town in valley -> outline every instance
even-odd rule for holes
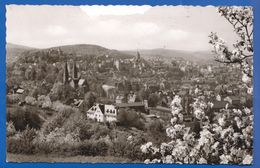
[[[120,16],[103,14],[107,7],[95,7],[102,9],[100,16],[91,15],[87,12],[94,7],[11,6],[7,6],[7,30],[10,30],[6,46],[6,130],[7,160],[13,162],[82,162],[101,163],[105,162],[120,163],[176,163],[199,164],[252,164],[253,158],[253,68],[252,9],[248,7],[205,7],[205,12],[210,15],[202,15],[200,7],[151,7],[143,6],[135,7],[144,10],[144,14],[137,14]],[[29,24],[19,29],[13,29],[18,14],[23,15],[30,22],[31,17],[44,17],[39,9],[50,9],[50,15],[54,15],[58,18],[64,18],[63,10],[74,11],[67,16],[72,20],[81,18],[90,23],[81,35],[86,43],[72,43],[55,45],[50,45],[58,38],[69,41],[67,29],[71,28],[71,32],[77,33],[84,22],[76,22],[77,27],[69,23],[64,28],[47,24],[49,17],[46,21],[47,30],[42,32],[50,36],[33,39],[42,35],[37,31],[37,36],[31,35],[27,45],[16,44],[11,42],[20,39],[14,35],[16,31],[28,31],[32,25],[40,28],[41,21],[34,25]],[[216,33],[210,32],[205,33],[206,29],[214,29],[214,26],[204,23],[202,19],[198,20],[198,16],[212,21],[212,17],[226,36],[230,35],[229,31],[235,32],[234,37],[239,40],[233,45],[234,49],[230,50],[229,45]],[[172,12],[177,26],[184,25],[182,30],[173,30],[164,12]],[[92,37],[88,31],[96,31],[101,25],[102,31],[95,34],[95,41],[100,40],[100,44],[87,43]],[[139,16],[144,19],[148,19],[152,23],[136,23],[130,18]],[[200,28],[186,26],[192,24],[189,20],[200,22]],[[27,8],[38,14],[28,18]],[[67,23],[69,19],[60,19],[58,23]],[[134,27],[128,30],[121,22]],[[34,47],[41,44],[45,44],[49,47]],[[187,37],[191,38],[186,45],[184,41]],[[74,36],[77,40],[82,41],[81,36]],[[93,28],[89,25],[96,23],[98,27]],[[206,39],[207,43],[200,45],[201,41]],[[153,16],[159,16],[156,20],[152,22]],[[165,24],[161,31],[159,23]],[[175,45],[179,48],[183,47],[188,49],[174,49]],[[114,50],[110,45],[119,46]],[[164,42],[174,47],[164,46]],[[203,46],[204,50],[194,49]],[[103,46],[108,39],[112,41]],[[174,45],[167,41],[173,39]],[[139,35],[142,40],[135,40]],[[183,13],[180,17],[177,10]],[[162,46],[157,48],[148,45]],[[109,23],[104,25],[107,18]],[[135,33],[137,37],[130,37]],[[118,30],[118,39],[115,39]],[[34,28],[30,33],[35,33]],[[133,43],[129,46],[131,39]]]

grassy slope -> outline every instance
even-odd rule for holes
[[[126,158],[121,158],[109,156],[102,157],[104,156],[79,156],[67,157],[55,155],[33,155],[15,154],[7,153],[6,158],[7,162],[53,162],[72,162],[77,163],[75,162],[82,163],[132,163],[134,162]]]
[[[23,52],[31,50],[35,50],[35,48],[33,48],[25,46],[9,43],[7,43],[6,46],[6,62],[8,63],[12,63],[16,61],[21,55]]]

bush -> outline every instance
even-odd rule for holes
[[[94,136],[94,132],[95,133],[93,129],[91,129],[92,127],[93,126],[89,123],[81,123],[79,129],[80,127],[79,134],[80,140],[82,141],[90,139],[93,134]]]
[[[154,93],[150,95],[148,99],[148,103],[150,107],[156,107],[159,101],[159,96],[156,94]]]
[[[141,114],[136,112],[135,110],[131,109],[119,109],[118,116],[117,115],[117,120],[119,124],[119,125],[127,127],[135,127],[141,130],[144,130],[144,125],[145,127],[144,120],[143,122]]]
[[[136,161],[136,160],[140,161],[146,158],[144,153],[141,152],[140,148],[142,144],[146,142],[145,137],[144,135],[141,135],[137,136],[130,136],[126,137],[124,136],[120,136],[112,141],[112,142],[109,148],[108,154],[117,157],[125,157],[130,159],[134,161]]]
[[[16,130],[14,126],[12,121],[10,122],[6,122],[6,133],[7,137],[14,135],[16,132]]]
[[[67,108],[62,111],[58,112],[53,118],[44,123],[43,128],[43,132],[47,134],[51,132],[56,128],[61,128],[66,120],[67,120],[72,113],[73,113],[75,112],[71,109],[73,108]]]
[[[10,95],[6,95],[6,103],[9,104],[14,104],[18,103],[21,99],[21,96],[17,94],[12,94]]]
[[[7,138],[7,152],[14,153],[31,154],[35,153],[34,152],[34,147],[35,147],[33,143],[33,139],[35,138],[36,134],[36,130],[34,129],[32,129],[27,126],[25,130],[18,135],[18,137]]]
[[[49,154],[53,152],[54,150],[50,143],[46,142],[35,142],[34,144],[35,148],[34,149],[34,153],[41,154]]]
[[[79,150],[78,144],[70,145],[72,144],[59,144],[53,145],[53,143],[49,142],[36,142],[34,145],[34,153],[37,154],[58,154],[60,156],[75,156],[79,154],[78,148]]]
[[[42,122],[37,112],[33,111],[29,108],[27,108],[15,107],[17,108],[7,109],[7,120],[8,122],[11,121],[13,122],[14,126],[17,131],[21,131],[25,130],[25,129],[27,125],[31,128],[33,128],[37,129],[41,128]]]
[[[102,125],[98,123],[92,122],[89,120],[82,120],[84,121],[78,124],[79,132],[79,136],[81,141],[92,139],[94,140],[98,140],[103,137],[107,136],[109,134],[109,130],[107,126],[106,125]]]
[[[109,130],[106,125],[105,125],[95,124],[97,125],[93,125],[92,130],[93,128],[94,136],[93,134],[92,138],[97,140],[101,138],[102,137],[104,137],[108,135],[109,131]]]
[[[140,161],[146,159],[147,156],[143,153],[140,150],[141,145],[146,142],[141,140],[139,141],[133,142],[128,144],[126,147],[126,154],[125,156],[130,159],[134,161],[137,161],[135,160]]]
[[[43,108],[51,108],[52,107],[52,103],[50,97],[48,96],[42,95],[40,96],[39,96],[37,100],[38,100],[38,105]],[[57,104],[56,105],[57,107]]]
[[[159,145],[160,144],[168,139],[165,133],[166,131],[162,122],[164,121],[158,120],[152,120],[154,121],[150,122],[147,129],[148,129],[148,137],[149,141],[150,141],[157,145],[157,144]]]
[[[64,111],[66,109],[70,108],[70,106],[65,105],[59,101],[55,101],[52,105],[52,109],[59,112]],[[44,99],[42,96],[42,101]]]
[[[30,96],[26,96],[25,101],[27,104],[32,105],[36,105],[37,103],[36,99],[35,98]]]
[[[79,146],[79,153],[80,155],[91,156],[106,156],[107,154],[107,152],[109,148],[108,144],[104,141],[102,140],[94,141],[86,140],[82,142]]]

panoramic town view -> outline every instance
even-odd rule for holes
[[[145,6],[40,6],[7,5],[6,22],[6,127],[6,132],[7,162],[70,162],[93,163],[163,163],[186,164],[252,164],[253,160],[253,22],[252,7],[237,7]]]

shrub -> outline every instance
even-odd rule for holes
[[[42,122],[37,112],[33,111],[31,110],[33,109],[28,108],[14,107],[16,108],[8,109],[7,110],[7,122],[12,121],[16,130],[18,131],[22,131],[26,128],[27,124],[30,128],[34,128],[37,129],[41,128]]]
[[[72,108],[67,108],[62,111],[58,112],[53,118],[44,123],[43,128],[43,132],[47,134],[51,132],[56,128],[60,128],[62,127],[64,123],[69,117],[73,112]]]
[[[146,142],[144,139],[145,138],[135,137],[135,140],[131,141],[128,141],[126,148],[126,154],[125,156],[130,159],[132,160],[136,160],[140,161],[146,158],[147,157],[144,153],[143,154],[140,150],[141,145]]]
[[[144,135],[141,135],[137,136],[127,136],[129,137],[124,136],[120,136],[117,138],[112,140],[112,142],[109,147],[108,154],[117,157],[125,157],[135,161],[137,160],[141,161],[141,160],[146,158],[146,155],[140,151],[140,148],[142,144],[146,142],[145,137]]]
[[[94,136],[93,134],[92,138],[97,140],[101,138],[102,137],[104,137],[108,135],[109,131],[109,130],[106,125],[94,124],[96,125],[93,125],[92,129],[94,133]]]
[[[35,153],[34,152],[34,148],[33,139],[35,138],[36,134],[36,130],[28,127],[28,125],[25,130],[18,135],[18,137],[7,138],[7,152],[14,153],[31,154]]]
[[[126,138],[120,138],[116,139],[112,139],[112,143],[109,148],[109,152],[108,150],[109,155],[111,155],[117,157],[124,157],[126,153]]]
[[[100,123],[96,123],[89,120],[83,120],[82,122],[77,125],[79,129],[79,136],[82,141],[89,139],[98,140],[102,137],[104,137],[108,135],[109,134],[109,130],[107,126],[105,125],[101,125]]]
[[[36,99],[35,98],[30,96],[26,96],[25,98],[25,102],[30,105],[36,105],[37,103]]]
[[[21,98],[21,96],[17,94],[12,94],[10,95],[6,95],[6,103],[9,104],[15,104],[19,102]]]
[[[90,139],[93,134],[94,136],[95,131],[94,133],[94,130],[90,129],[92,128],[92,125],[88,123],[84,124],[85,123],[81,123],[79,129],[80,127],[79,134],[80,140],[85,141],[83,140]]]
[[[60,112],[64,111],[68,109],[71,109],[71,107],[62,103],[59,101],[55,101],[52,105],[52,109],[58,112]]]
[[[148,137],[149,141],[150,141],[156,144],[160,144],[165,141],[167,140],[167,136],[165,134],[165,129],[163,124],[162,121],[157,119],[158,120],[152,120],[154,121],[150,122],[147,129],[148,129]]]
[[[43,108],[52,108],[52,104],[51,100],[49,96],[42,95],[37,98],[38,102],[38,105]]]
[[[141,114],[136,112],[135,110],[131,109],[120,109],[118,113],[117,120],[119,124],[119,125],[127,127],[135,127],[141,130],[143,130],[145,125],[144,122],[141,118],[142,117]]]
[[[16,132],[16,130],[14,126],[12,121],[10,122],[6,122],[6,131],[7,137],[14,135]]]
[[[34,153],[41,154],[48,154],[52,153],[54,149],[53,148],[50,143],[46,142],[35,142],[34,144],[35,148],[34,149]]]
[[[109,148],[108,144],[104,141],[102,140],[94,141],[86,140],[82,142],[79,146],[79,153],[80,155],[91,156],[103,156],[107,155],[107,152]]]
[[[156,107],[157,103],[158,105],[159,100],[159,96],[156,94],[154,93],[150,95],[148,99],[148,103],[150,107]]]
[[[77,147],[80,141],[79,138],[79,134],[77,129],[76,129],[72,132],[67,132],[63,129],[65,128],[57,128],[55,129],[49,133],[43,133],[43,131],[39,131],[37,136],[34,140],[35,149],[35,153],[41,153],[46,154],[50,153],[69,156],[75,155],[79,152],[77,152],[78,147]]]

